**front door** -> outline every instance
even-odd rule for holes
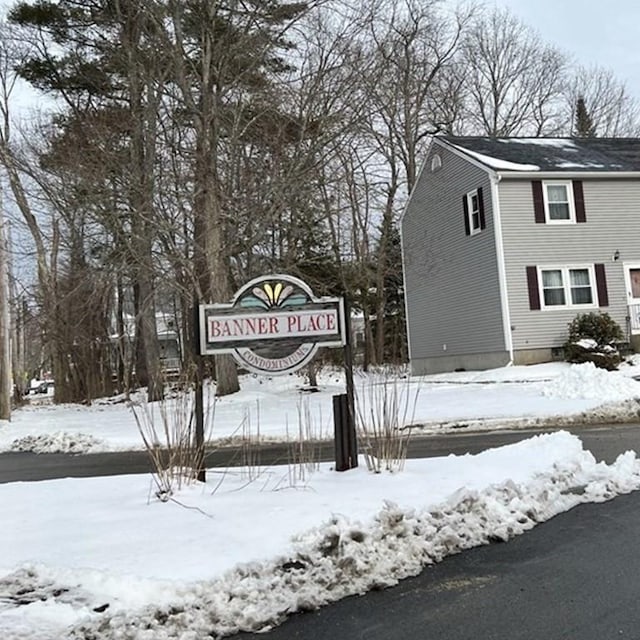
[[[625,280],[627,291],[627,302],[629,309],[630,324],[632,333],[640,333],[640,264],[625,264]]]

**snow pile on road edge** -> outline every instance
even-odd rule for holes
[[[404,509],[389,502],[367,526],[340,516],[295,538],[291,555],[266,562],[240,565],[219,579],[196,583],[184,588],[171,605],[96,616],[72,630],[68,638],[75,640],[99,638],[103,640],[161,640],[227,636],[242,631],[264,631],[280,623],[289,615],[297,611],[312,610],[350,595],[362,594],[371,589],[391,586],[449,555],[483,544],[507,540],[560,513],[582,503],[604,501],[640,488],[640,462],[633,451],[623,454],[611,465],[596,462],[589,452],[583,451],[579,462],[572,460],[555,466],[553,471],[535,476],[529,484],[517,485],[511,480],[481,492],[463,489],[435,508],[422,510]]]
[[[45,453],[55,453],[84,454],[94,452],[102,449],[103,441],[89,434],[59,431],[51,434],[28,435],[14,440],[10,445],[9,450],[15,452],[30,452],[38,454]]]

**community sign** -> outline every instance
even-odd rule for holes
[[[344,345],[346,340],[343,298],[316,298],[306,283],[299,279],[288,275],[270,275],[257,278],[244,285],[236,294],[231,304],[214,304],[200,305],[200,350],[202,355],[211,355],[221,353],[231,353],[240,366],[257,373],[282,374],[293,372],[307,364],[314,356],[319,346],[335,347]]]

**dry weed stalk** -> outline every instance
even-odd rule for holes
[[[261,462],[260,442],[261,438],[260,421],[260,404],[256,401],[256,425],[254,430],[250,409],[245,409],[243,420],[240,426],[242,437],[241,451],[242,473],[249,483],[255,481],[262,475]]]
[[[290,441],[289,451],[288,472],[289,487],[295,487],[306,482],[310,475],[319,469],[321,454],[320,445],[322,426],[322,416],[320,411],[318,423],[315,421],[310,408],[308,398],[297,403],[298,424],[297,439]]]
[[[361,452],[364,455],[368,470],[378,473],[385,471],[395,472],[403,470],[406,459],[412,424],[420,387],[412,391],[409,382],[401,379],[390,370],[382,373],[381,379],[369,378],[356,395],[356,422]]]
[[[194,433],[195,429],[194,392],[190,384],[179,385],[180,390],[158,402],[149,403],[146,399],[130,403],[136,423],[146,449],[151,459],[153,468],[152,475],[157,488],[156,495],[160,500],[168,501],[175,492],[185,486],[196,482],[199,463],[199,453],[195,445]],[[215,410],[215,395],[208,393],[205,399],[205,442],[212,429]]]

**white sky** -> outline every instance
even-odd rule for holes
[[[640,99],[640,4],[637,0],[609,0],[605,3],[601,0],[496,0],[495,5],[509,8],[513,14],[538,31],[544,40],[554,44],[573,55],[579,63],[588,66],[595,64],[612,69],[619,80],[625,81],[630,91],[636,98]]]
[[[310,609],[373,588],[392,585],[451,554],[498,538],[506,540],[582,502],[600,502],[640,488],[640,462],[633,451],[622,454],[614,464],[597,463],[575,435],[559,431],[479,454],[406,461],[403,472],[372,474],[365,467],[338,474],[328,465],[253,467],[209,471],[207,484],[180,488],[171,502],[158,501],[151,476],[143,475],[0,484],[1,523],[0,532],[0,637],[4,640],[48,640],[65,637],[70,625],[84,623],[102,640],[126,637],[138,640],[201,637],[212,631],[228,635],[239,628],[258,630],[282,620],[282,612]],[[504,414],[534,421],[555,412],[557,421],[588,409],[594,415],[623,416],[627,406],[637,412],[640,383],[630,379],[639,369],[639,359],[619,372],[607,372],[588,365],[551,364],[432,376],[423,379],[418,412],[423,417],[465,415],[474,424],[491,421],[494,428],[508,427]],[[274,379],[243,377],[242,392],[222,401],[215,417],[224,432],[242,422],[243,409],[253,408],[252,429],[283,437],[294,430],[301,396],[314,401],[328,415],[332,393],[344,392],[340,374],[324,371],[320,393],[301,394],[298,387],[305,382],[293,376]],[[0,433],[15,437],[51,435],[70,431],[120,443],[139,441],[133,421],[120,404],[101,404],[91,407],[42,405],[16,411],[14,423],[0,423]],[[158,608],[184,610],[165,624],[157,624]],[[95,629],[111,615],[109,628]]]

